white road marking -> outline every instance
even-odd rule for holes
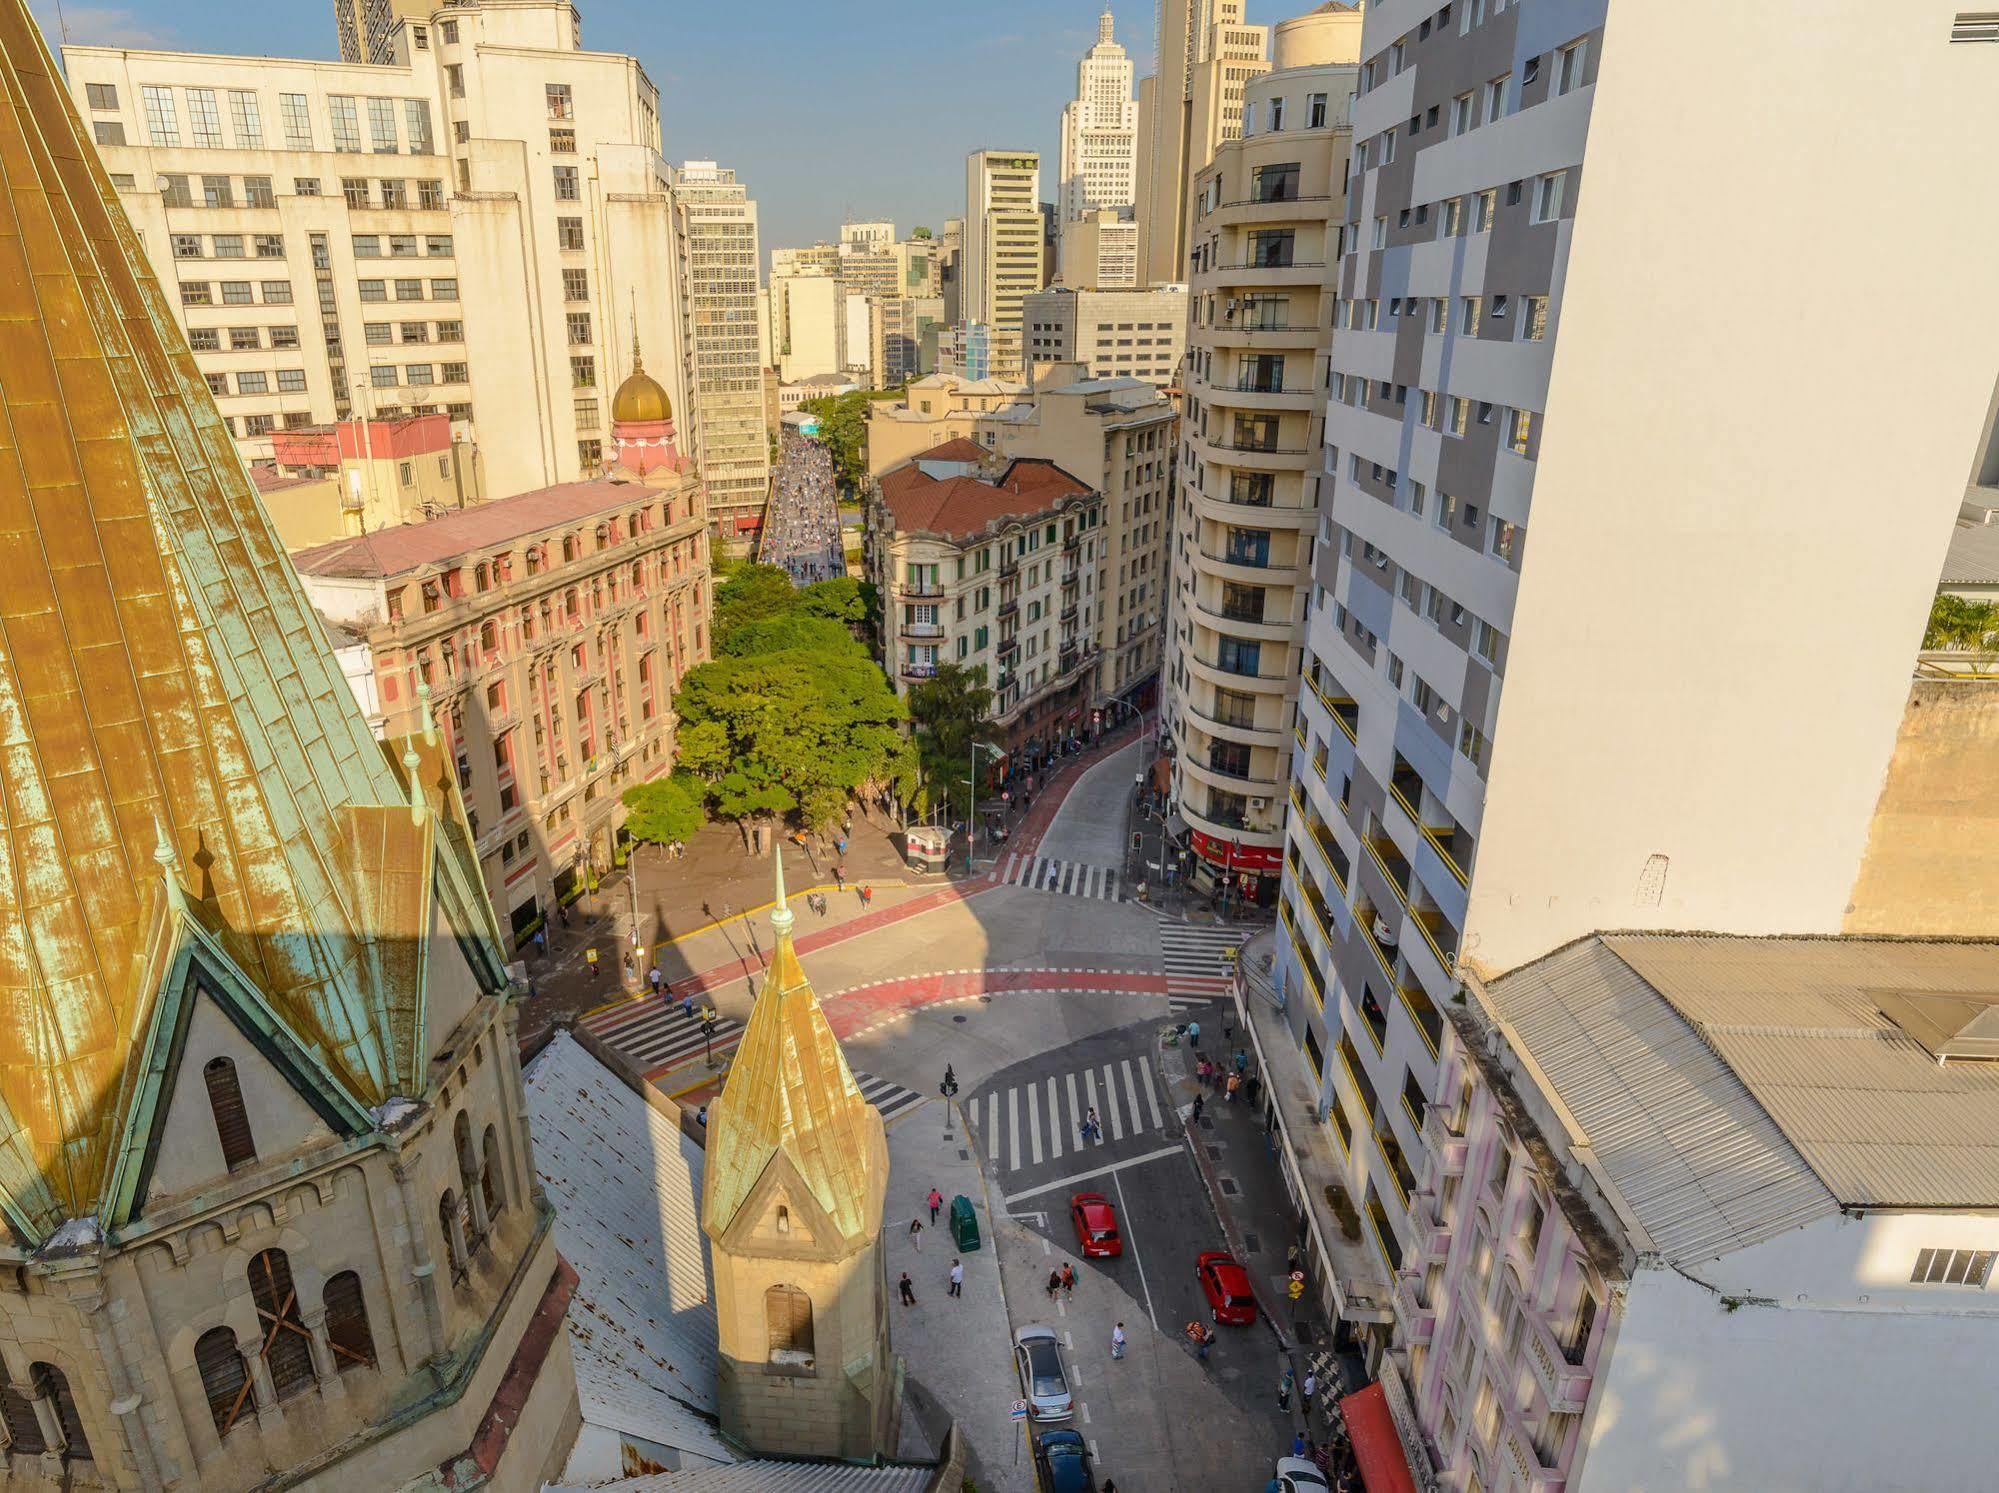
[[[1135,1135],[1144,1127],[1140,1115],[1136,1085],[1133,1074],[1133,1066],[1131,1060],[1126,1060],[1122,1065],[1132,1130]],[[1155,1124],[1159,1123],[1155,1115]]]
[[[1086,1403],[1079,1403],[1079,1409],[1081,1420],[1086,1424],[1092,1423],[1089,1408]]]
[[[1088,1442],[1088,1449],[1092,1463],[1096,1463],[1100,1461],[1100,1457],[1096,1440],[1092,1437]]]
[[[1047,1081],[1049,1124],[1049,1155],[1051,1160],[1061,1157],[1063,1128],[1058,1093],[1058,1079],[1051,1075]]]
[[[1080,1134],[1084,1116],[1078,1105],[1078,1092],[1075,1073],[1071,1072],[1065,1076],[1069,1107],[1068,1126]],[[1079,1138],[1077,1150],[1081,1151],[1082,1143]]]
[[[1034,1101],[1034,1092],[1031,1086],[1023,1095],[1028,1120],[1031,1158],[1036,1165],[1043,1161],[1043,1151],[1039,1111]]]
[[[987,1118],[984,1137],[989,1154],[997,1152],[998,1132],[998,1111],[999,1097],[997,1091],[988,1095]]]
[[[1044,1237],[1040,1240],[1044,1251],[1044,1255],[1048,1255],[1052,1253],[1052,1247],[1049,1240]]]
[[[1139,1066],[1140,1075],[1154,1129],[1163,1129],[1163,1119],[1151,1076],[1149,1064],[1141,1060]]]
[[[1084,1074],[1084,1079],[1088,1108],[1093,1111],[1097,1106],[1097,1095],[1094,1069]],[[1095,1143],[1101,1145],[1103,1140],[1098,1136]]]
[[[1117,1095],[1117,1084],[1116,1073],[1111,1065],[1106,1064],[1103,1069],[1105,1080],[1105,1112],[1108,1117],[1112,1139],[1120,1140],[1124,1137]]]
[[[1125,1221],[1122,1231],[1138,1270],[1148,1315],[1156,1332],[1158,1324],[1149,1290],[1149,1285],[1135,1239],[1131,1233],[1128,1213],[1120,1180],[1114,1173],[1113,1178],[1114,1187],[1118,1194],[1119,1211]]]
[[[1020,1147],[1019,1120],[1015,1090],[1009,1089],[1007,1093],[1007,1106],[1009,1141],[1008,1152],[1008,1170],[1017,1169],[1019,1165]]]
[[[1039,1184],[1006,1196],[1003,1200],[1010,1206],[1017,1200],[1034,1197],[1046,1192],[1072,1186],[1077,1183],[1113,1174],[1170,1156],[1185,1154],[1183,1146],[1171,1146],[1087,1171]]]
[[[1063,1335],[1065,1347],[1073,1352],[1074,1348],[1073,1338],[1070,1332],[1065,1329]]]

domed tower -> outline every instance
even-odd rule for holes
[[[688,466],[677,446],[670,398],[662,385],[645,372],[636,335],[633,344],[633,371],[620,385],[612,402],[612,434],[615,450],[613,466],[643,477],[661,469],[681,472]]]

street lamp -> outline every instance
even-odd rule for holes
[[[1005,753],[997,746],[991,743],[973,740],[970,745],[970,777],[968,781],[967,852],[967,867],[968,875],[975,867],[975,859],[977,799],[976,778],[979,753],[982,749],[990,752],[996,757],[1004,757]]]

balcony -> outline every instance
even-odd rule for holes
[[[931,622],[904,622],[901,631],[904,636],[918,639],[943,638],[945,630],[941,623]]]
[[[1075,621],[1079,614],[1079,606],[1073,603],[1062,608],[1058,615],[1058,622],[1064,624]]]
[[[922,662],[907,660],[900,667],[900,675],[904,680],[920,681],[936,677],[937,667],[936,662]]]
[[[1425,1345],[1432,1340],[1436,1318],[1435,1310],[1421,1302],[1422,1279],[1418,1276],[1404,1274],[1395,1278],[1392,1302],[1395,1316],[1404,1345]]]
[[[1018,655],[1020,647],[1019,638],[1007,638],[1000,641],[995,649],[997,658],[1003,663]]]
[[[1019,611],[1019,603],[1018,598],[1001,602],[997,609],[996,614],[999,619],[1006,619],[1016,616]]]
[[[1422,1127],[1422,1142],[1432,1160],[1434,1177],[1463,1176],[1468,1152],[1468,1138],[1451,1128],[1451,1117],[1442,1105],[1430,1104],[1426,1109]]]
[[[1017,580],[1019,575],[1019,564],[1017,560],[1001,561],[997,568],[998,578],[1003,582]]]
[[[920,582],[906,581],[896,586],[896,594],[900,597],[911,599],[937,599],[943,597],[944,591],[942,584],[936,581]]]
[[[1453,1232],[1442,1219],[1437,1196],[1428,1191],[1415,1194],[1411,1199],[1410,1218],[1413,1251],[1422,1263],[1427,1264],[1442,1261],[1450,1247]]]
[[[1592,1378],[1588,1370],[1570,1361],[1571,1354],[1556,1340],[1544,1314],[1523,1301],[1520,1307],[1528,1323],[1525,1337],[1526,1355],[1535,1378],[1552,1411],[1568,1413],[1579,1412],[1586,1407]]]

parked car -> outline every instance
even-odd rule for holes
[[[1097,1486],[1084,1438],[1073,1429],[1057,1429],[1042,1433],[1036,1441],[1035,1458],[1040,1477],[1040,1487],[1047,1493],[1096,1493]]]
[[[1302,1458],[1282,1457],[1276,1465],[1271,1493],[1328,1493],[1328,1482],[1313,1463]]]
[[[1241,1265],[1228,1253],[1219,1251],[1203,1252],[1197,1259],[1197,1277],[1216,1323],[1226,1325],[1250,1325],[1256,1320],[1256,1303],[1248,1277]]]
[[[1115,1211],[1111,1203],[1101,1194],[1090,1192],[1073,1195],[1071,1202],[1071,1213],[1080,1252],[1084,1257],[1116,1257],[1122,1254],[1122,1240]]]
[[[1074,1411],[1073,1397],[1061,1358],[1057,1333],[1045,1326],[1028,1324],[1015,1333],[1015,1359],[1021,1394],[1029,1405],[1031,1420],[1042,1423],[1065,1421],[1072,1418]]]

